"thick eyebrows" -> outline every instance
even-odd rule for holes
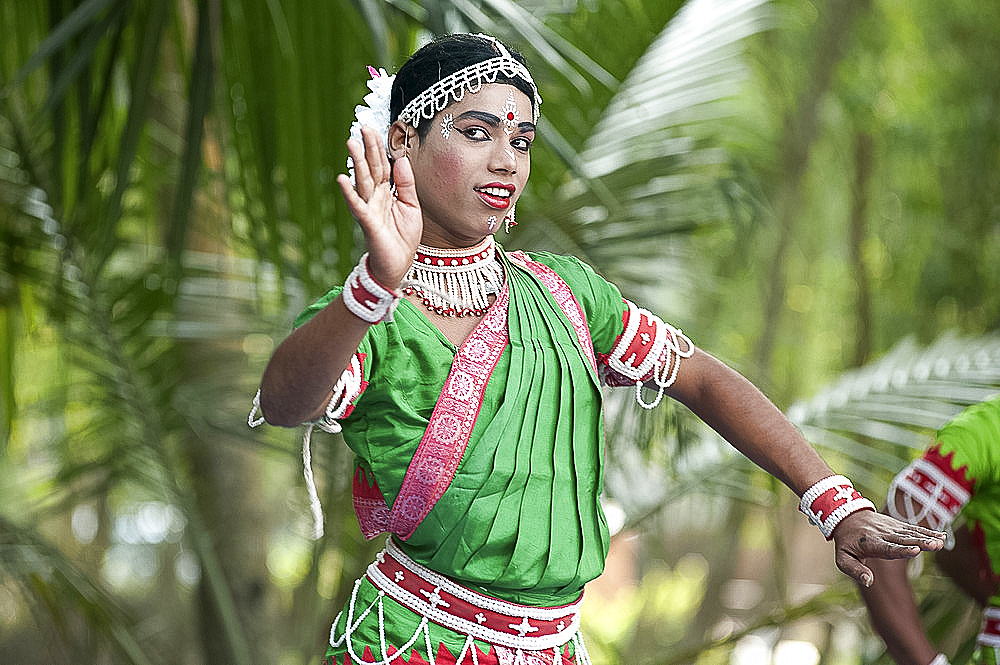
[[[476,119],[493,127],[498,127],[501,123],[501,117],[488,112],[476,110],[469,110],[459,115],[454,121],[457,121],[468,118]],[[536,132],[536,125],[531,122],[521,122],[518,126],[519,130],[523,133]]]
[[[470,110],[459,115],[455,120],[460,120],[468,118],[471,118],[479,120],[494,127],[499,125],[501,121],[499,117],[493,114],[484,111]]]

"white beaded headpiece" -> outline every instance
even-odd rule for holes
[[[500,73],[509,78],[519,77],[531,86],[533,93],[533,122],[538,121],[541,98],[530,74],[524,65],[512,57],[507,48],[496,38],[482,33],[475,35],[491,42],[500,53],[498,57],[476,63],[455,72],[438,81],[412,99],[400,113],[399,119],[417,128],[422,118],[428,120],[450,103],[460,101],[466,92],[477,93],[485,83],[495,83]],[[385,71],[368,67],[371,78],[367,85],[371,92],[363,98],[367,105],[356,105],[355,110],[356,119],[351,128],[351,137],[361,141],[361,126],[368,125],[377,130],[386,148],[390,123],[390,104],[391,90],[395,75],[387,75]],[[348,165],[352,182],[354,178],[353,160],[349,156]]]
[[[523,64],[512,57],[504,45],[494,37],[479,33],[475,36],[491,41],[500,54],[498,57],[476,63],[459,70],[441,79],[412,99],[399,114],[398,119],[417,128],[421,119],[432,119],[436,113],[442,110],[451,103],[461,101],[466,92],[477,93],[485,83],[495,83],[500,73],[509,78],[519,77],[531,86],[533,93],[533,121],[537,122],[541,100],[531,75]]]

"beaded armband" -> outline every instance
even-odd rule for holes
[[[984,610],[980,632],[977,638],[977,646],[982,647],[991,647],[995,649],[1000,649],[1000,607],[990,606]]]
[[[939,653],[928,665],[950,665],[950,662],[947,657],[943,654]]]
[[[808,518],[810,522],[819,528],[828,541],[832,538],[832,534],[836,526],[848,515],[861,510],[875,510],[874,504],[862,496],[854,487],[850,480],[843,476],[835,475],[822,479],[809,488],[801,497],[800,509]]]
[[[924,524],[933,529],[947,532],[946,549],[950,549],[955,545],[951,526],[959,512],[970,501],[974,484],[967,476],[965,466],[955,468],[953,451],[943,456],[939,445],[935,445],[897,474],[890,486],[887,498],[887,508],[890,515],[897,519],[912,524]]]
[[[378,283],[372,276],[368,267],[368,253],[362,256],[357,266],[352,270],[345,283],[342,297],[345,305],[351,313],[365,321],[373,324],[384,321],[391,321],[393,313],[401,296],[400,292],[387,289]]]
[[[646,409],[654,408],[662,399],[665,389],[675,382],[681,359],[690,357],[694,351],[694,345],[683,333],[647,310],[639,307],[625,299],[627,307],[624,330],[618,339],[612,352],[602,359],[606,365],[617,377],[605,376],[605,382],[609,385],[636,385],[636,401]],[[656,398],[651,402],[644,401],[640,390],[646,381],[652,382],[658,390]]]

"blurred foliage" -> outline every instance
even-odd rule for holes
[[[498,34],[526,53],[545,101],[531,180],[507,246],[573,252],[763,387],[840,468],[874,497],[957,408],[1000,390],[1000,261],[1000,128],[995,121],[1000,94],[1000,5],[988,3],[881,0],[690,0],[375,1],[233,0],[55,0],[0,3],[0,354],[0,653],[15,663],[317,663],[332,618],[377,545],[362,541],[349,506],[349,453],[332,438],[315,442],[314,461],[326,511],[326,539],[311,542],[295,433],[249,430],[242,421],[266,358],[299,307],[342,279],[359,255],[358,233],[332,181],[347,160],[344,141],[370,65],[393,71],[428,34],[467,29]],[[741,458],[675,404],[641,414],[625,390],[608,398],[608,502],[623,513],[622,541],[639,543],[615,563],[627,569],[619,595],[589,607],[587,636],[597,663],[731,663],[741,649],[808,640],[827,663],[885,662],[848,581],[837,573],[821,539],[802,525],[789,492]],[[916,580],[929,630],[964,663],[976,613],[927,565]]]

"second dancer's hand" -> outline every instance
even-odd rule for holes
[[[376,131],[369,127],[362,127],[362,143],[352,139],[346,144],[354,164],[355,184],[343,173],[337,179],[349,208],[364,233],[369,254],[368,265],[373,277],[386,288],[396,289],[410,267],[422,233],[422,218],[412,171],[408,158],[402,157],[390,165],[384,146]]]

